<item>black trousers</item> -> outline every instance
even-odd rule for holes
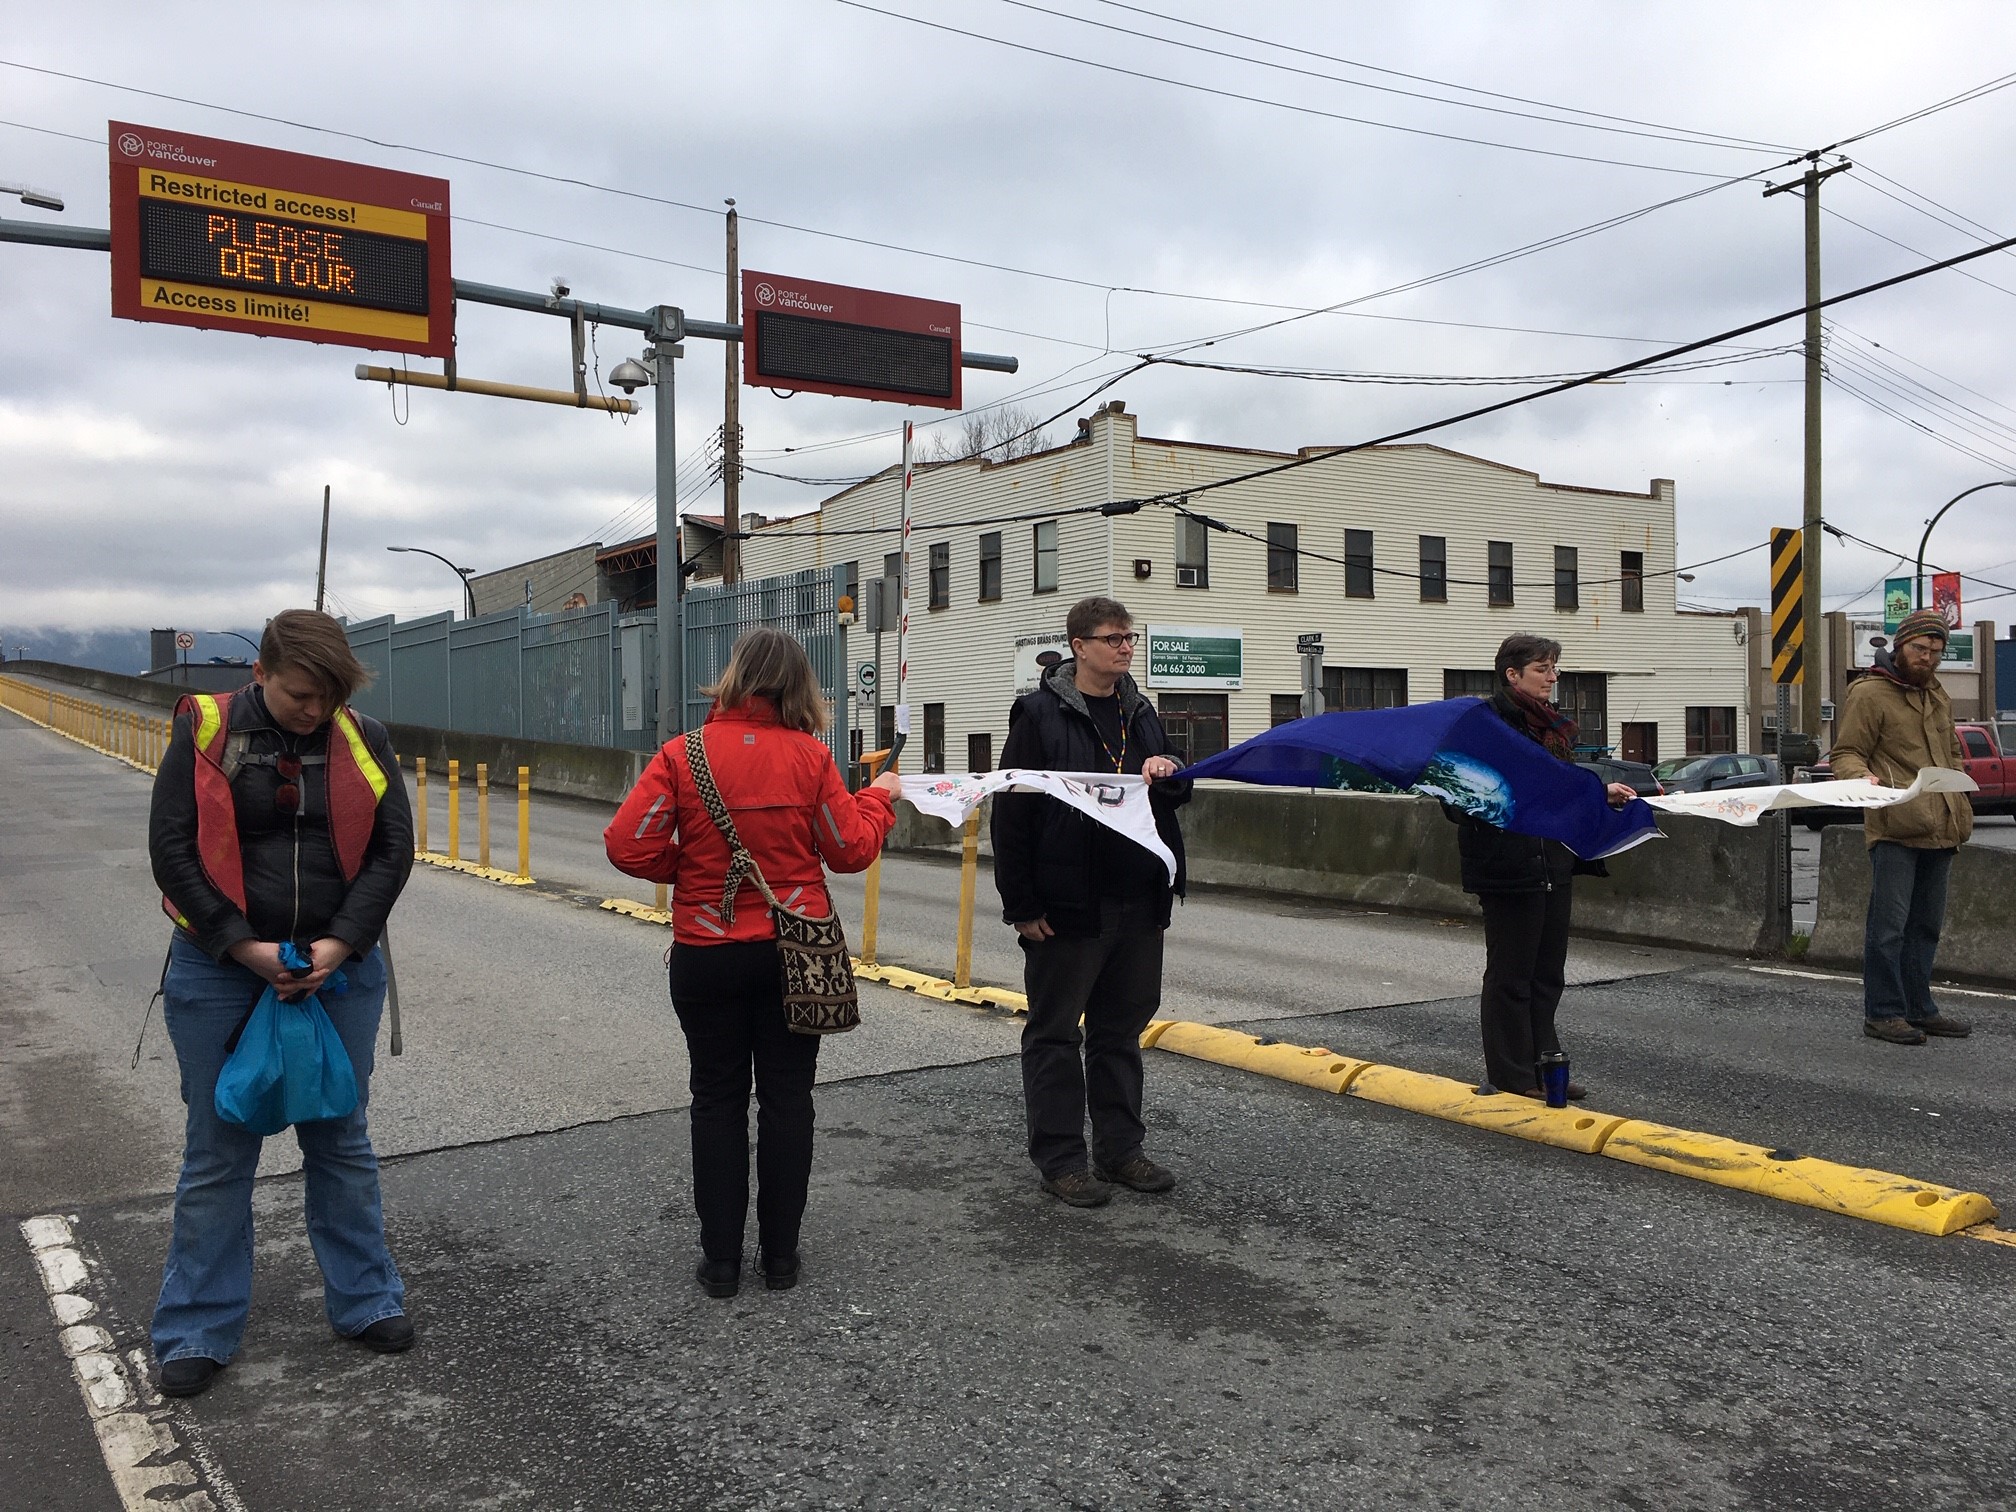
[[[1057,936],[1037,942],[1022,940],[1029,1013],[1020,1044],[1030,1158],[1046,1177],[1087,1167],[1086,1118],[1090,1113],[1093,1160],[1110,1170],[1138,1154],[1142,1146],[1143,1057],[1138,1039],[1160,1005],[1164,937],[1154,899],[1134,904],[1102,903],[1100,932],[1095,936]]]
[[[813,1153],[814,1110],[812,1095],[820,1037],[793,1034],[787,1029],[776,946],[769,940],[705,946],[674,944],[670,962],[670,992],[689,1049],[694,1196],[705,1257],[719,1261],[742,1258],[749,1189],[748,1105],[753,1075],[757,1106],[758,1229],[762,1254],[783,1255],[797,1251]]]
[[[1550,891],[1481,894],[1487,956],[1481,996],[1482,1037],[1487,1081],[1504,1092],[1526,1092],[1538,1087],[1537,1059],[1560,1050],[1554,1015],[1564,989],[1572,894],[1569,884],[1561,884]]]

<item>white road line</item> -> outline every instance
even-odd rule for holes
[[[1861,977],[1853,975],[1756,966],[1745,968],[1755,973],[1816,980],[1860,983]],[[1971,989],[1935,982],[1934,990],[1939,993],[2016,1002],[2016,994],[2005,993],[1979,989]]]
[[[244,1505],[212,1457],[188,1432],[187,1420],[178,1423],[148,1382],[146,1351],[137,1348],[122,1358],[108,1330],[95,1321],[100,1310],[92,1295],[91,1264],[76,1241],[73,1221],[57,1214],[26,1219],[19,1226],[40,1273],[58,1329],[58,1340],[70,1364],[116,1492],[127,1512],[154,1512],[166,1501],[182,1512],[244,1512]]]

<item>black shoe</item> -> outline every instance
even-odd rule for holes
[[[159,1371],[159,1390],[164,1396],[187,1397],[199,1394],[206,1390],[223,1367],[222,1363],[203,1356],[185,1356],[173,1359],[161,1365]]]
[[[1109,1202],[1114,1194],[1114,1186],[1084,1169],[1080,1169],[1042,1178],[1040,1188],[1071,1206],[1087,1208],[1101,1206]]]
[[[1163,1193],[1172,1190],[1177,1181],[1173,1172],[1157,1164],[1144,1155],[1138,1153],[1117,1167],[1110,1169],[1094,1166],[1093,1176],[1100,1181],[1120,1184],[1142,1193]]]
[[[1870,1037],[1902,1045],[1923,1045],[1927,1038],[1923,1028],[1901,1017],[1864,1018],[1864,1034]]]
[[[703,1259],[697,1268],[696,1277],[708,1296],[719,1299],[733,1298],[739,1291],[742,1263],[738,1260],[721,1260]]]
[[[1930,1017],[1908,1021],[1915,1027],[1930,1036],[1962,1038],[1971,1034],[1972,1022],[1942,1013],[1938,1013]]]
[[[355,1335],[350,1336],[354,1341],[379,1353],[394,1353],[403,1352],[411,1348],[416,1338],[415,1329],[409,1318],[402,1314],[377,1320]]]
[[[760,1262],[766,1289],[776,1291],[792,1289],[798,1282],[801,1266],[799,1254],[794,1251],[784,1255],[765,1255]]]

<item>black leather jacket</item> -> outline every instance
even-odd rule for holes
[[[1105,892],[1097,864],[1099,824],[1065,804],[1040,793],[1002,793],[995,797],[991,829],[996,887],[1002,897],[1004,922],[1017,923],[1043,918],[1061,934],[1097,934],[1100,901]],[[1074,681],[1075,663],[1069,660],[1052,669],[1041,686],[1015,700],[999,766],[1083,772],[1111,768],[1089,710]],[[1171,755],[1169,741],[1155,709],[1129,676],[1121,675],[1116,691],[1128,736],[1126,770],[1138,773],[1142,759]],[[1159,893],[1159,924],[1168,926],[1173,898],[1186,890],[1185,852],[1175,810],[1191,798],[1192,784],[1174,777],[1155,782],[1149,789],[1157,830],[1178,864],[1175,883]]]
[[[327,936],[343,940],[358,957],[373,949],[414,862],[411,811],[386,729],[371,717],[357,716],[371,751],[390,777],[359,874],[346,884],[338,864],[329,828],[323,758],[332,732],[328,723],[307,737],[290,734],[274,724],[256,683],[231,696],[229,731],[247,733],[246,760],[231,781],[248,904],[244,913],[207,880],[197,857],[196,751],[190,715],[178,717],[157,775],[150,814],[149,848],[155,882],[188,920],[188,932],[198,946],[220,961],[241,940],[309,942]],[[278,752],[304,756],[296,813],[283,813],[274,796],[282,780],[269,759]]]

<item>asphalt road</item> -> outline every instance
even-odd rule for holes
[[[2016,1248],[1896,1232],[1158,1053],[1149,1058],[1150,1149],[1182,1174],[1177,1192],[1078,1213],[1041,1196],[1022,1156],[1014,1020],[864,986],[864,1029],[821,1047],[820,1138],[800,1288],[712,1302],[694,1286],[681,1048],[663,995],[661,931],[566,901],[421,867],[394,920],[409,1047],[373,1083],[390,1227],[423,1338],[412,1355],[380,1359],[328,1337],[283,1136],[259,1190],[258,1291],[245,1350],[206,1396],[140,1405],[172,1438],[162,1457],[227,1507],[292,1512],[339,1508],[1459,1507],[1820,1508],[2006,1505],[2016,1470],[2008,1397]],[[141,849],[148,778],[0,714],[0,1133],[0,1212],[70,1216],[114,1347],[142,1348],[165,1237],[181,1109],[157,1022],[137,1072],[127,1058],[165,937]],[[1995,996],[1949,998],[1982,1025],[1973,1039],[1904,1050],[1861,1038],[1855,982],[1580,942],[1562,1024],[1593,1105],[1989,1191],[2016,1191],[2016,1015]],[[1171,940],[1168,1011],[1458,1077],[1475,1075],[1475,928],[1214,893],[1181,910]],[[118,1508],[25,1245],[0,1235],[0,1506]],[[957,870],[940,862],[889,863],[883,956],[946,965]],[[979,976],[1013,981],[1013,955],[986,945]],[[559,823],[537,871],[568,870]]]

